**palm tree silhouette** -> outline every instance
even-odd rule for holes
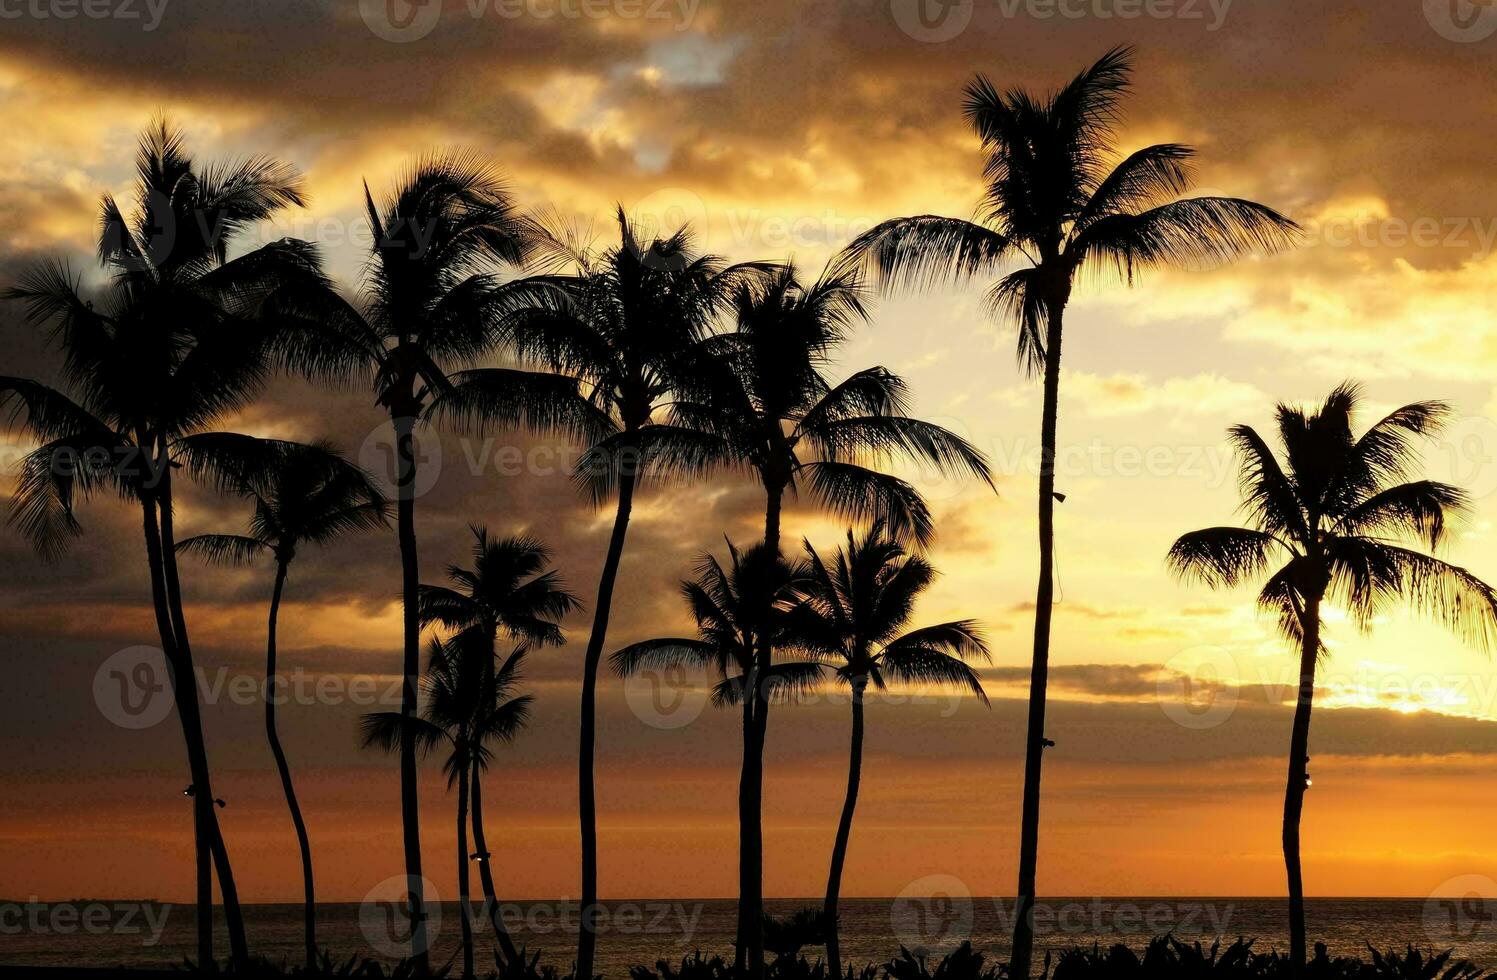
[[[111,278],[95,299],[84,298],[79,277],[62,261],[43,262],[3,295],[26,303],[29,323],[50,324],[63,357],[63,377],[74,397],[39,381],[0,377],[0,402],[26,414],[25,427],[44,444],[23,459],[11,517],[46,559],[57,557],[81,529],[74,512],[76,502],[108,488],[140,505],[156,621],[188,756],[196,845],[197,954],[200,965],[212,962],[212,873],[217,873],[233,960],[243,963],[248,954],[234,877],[216,813],[174,546],[172,480],[181,440],[248,402],[274,365],[273,333],[264,317],[266,302],[288,284],[317,273],[313,248],[295,240],[281,240],[228,259],[229,247],[242,231],[285,207],[303,203],[296,171],[266,156],[228,164],[197,165],[184,149],[182,133],[160,118],[141,135],[136,162],[135,202],[128,215],[108,194],[103,197],[99,257]]]
[[[1215,196],[1179,198],[1192,184],[1192,148],[1178,144],[1150,145],[1117,160],[1112,146],[1121,97],[1129,87],[1131,48],[1114,48],[1053,95],[1042,98],[1020,89],[1001,92],[981,74],[966,89],[965,112],[986,151],[985,190],[976,221],[926,215],[886,221],[853,240],[840,260],[847,265],[872,264],[884,281],[913,287],[999,274],[1005,263],[1018,258],[1019,267],[998,277],[987,294],[994,311],[1017,326],[1019,364],[1026,375],[1043,375],[1038,523],[1040,552],[1013,951],[1011,975],[1027,980],[1031,964],[1042,757],[1053,585],[1056,434],[1064,314],[1080,272],[1112,270],[1131,284],[1135,271],[1147,267],[1195,267],[1289,247],[1298,226],[1270,208],[1245,200]]]
[[[966,472],[992,484],[983,455],[961,438],[936,425],[908,417],[904,381],[883,367],[868,368],[833,386],[822,373],[829,356],[848,328],[865,319],[861,282],[853,270],[829,271],[808,287],[802,285],[793,267],[784,265],[762,279],[740,285],[733,297],[738,330],[711,338],[705,345],[713,358],[696,366],[676,412],[689,426],[720,435],[736,458],[746,461],[766,493],[764,546],[772,553],[779,552],[783,496],[804,486],[822,507],[851,519],[882,518],[896,535],[924,545],[934,533],[928,509],[912,484],[874,468],[879,462],[900,457],[931,465],[943,473]],[[741,705],[749,745],[740,782],[740,898],[736,968],[746,965],[754,977],[763,973],[762,910],[762,761],[769,711],[764,697],[749,697]],[[758,666],[747,676],[766,675],[774,654],[767,638],[762,638]]]
[[[240,565],[268,553],[276,562],[267,623],[265,729],[298,840],[304,882],[304,937],[306,969],[317,969],[314,878],[309,838],[277,728],[276,699],[270,692],[277,679],[277,629],[279,609],[291,562],[302,544],[324,545],[345,534],[386,525],[388,505],[367,474],[324,444],[305,445],[226,433],[184,439],[184,456],[191,464],[216,475],[224,488],[249,499],[254,507],[245,535],[207,534],[186,538],[177,543],[177,552],[195,554],[214,564]]]
[[[419,464],[414,431],[417,420],[455,387],[448,373],[455,367],[475,363],[499,347],[507,314],[547,301],[552,291],[527,279],[504,280],[500,267],[524,263],[541,237],[538,227],[518,212],[501,178],[471,154],[433,154],[416,162],[381,208],[365,185],[365,203],[373,242],[362,311],[341,299],[324,280],[281,295],[274,309],[281,328],[278,348],[285,359],[305,373],[332,379],[367,370],[395,433],[396,518],[402,569],[403,623],[403,713],[416,716],[421,624],[417,608],[419,569],[414,519]],[[502,379],[503,385],[485,387],[481,402],[455,397],[444,406],[452,414],[486,419],[578,430],[576,382],[550,373],[495,368],[485,377]],[[410,729],[399,754],[404,848],[414,965],[418,973],[429,973],[428,937],[424,926],[415,741]]]
[[[474,952],[471,917],[469,862],[488,863],[482,848],[470,855],[468,848],[468,795],[471,776],[487,768],[492,758],[492,743],[512,741],[528,718],[533,697],[512,695],[527,649],[518,646],[495,671],[491,639],[480,627],[470,627],[447,641],[432,640],[426,677],[427,704],[422,716],[412,717],[400,712],[373,712],[363,719],[365,743],[392,753],[412,738],[423,753],[445,743],[451,750],[444,762],[449,788],[457,787],[457,865],[465,978],[474,977]]]
[[[807,540],[801,601],[793,610],[796,637],[816,657],[835,663],[835,678],[850,687],[852,718],[848,782],[831,861],[823,913],[825,923],[828,976],[842,977],[838,924],[840,886],[861,777],[864,724],[864,696],[869,683],[883,691],[889,678],[903,683],[949,685],[969,690],[986,704],[987,699],[976,673],[965,661],[974,658],[989,660],[988,649],[976,622],[960,620],[906,631],[915,603],[935,578],[935,570],[924,558],[909,554],[887,534],[883,521],[876,521],[861,539],[848,530],[846,548],[838,550],[829,565]]]
[[[634,499],[642,482],[698,477],[732,461],[723,439],[683,422],[672,400],[702,360],[702,340],[733,289],[762,277],[767,268],[761,263],[726,265],[715,257],[697,253],[688,227],[667,237],[643,241],[622,209],[618,209],[619,244],[597,255],[553,235],[551,251],[575,266],[575,275],[536,278],[538,303],[507,319],[506,339],[520,357],[580,378],[594,412],[592,444],[577,463],[577,483],[597,506],[615,498],[615,515],[601,573],[583,668],[579,744],[579,814],[582,860],[581,919],[575,976],[592,977],[596,948],[597,862],[595,766],[596,744],[596,685]],[[497,379],[473,371],[460,379],[448,401],[466,414],[481,416]]]
[[[483,666],[480,683],[488,686],[495,671],[497,634],[502,630],[511,641],[527,646],[561,646],[566,640],[556,621],[579,607],[577,598],[565,588],[557,573],[547,569],[552,554],[539,540],[527,537],[490,538],[485,528],[473,526],[472,568],[449,566],[448,575],[453,587],[423,584],[418,598],[422,623],[438,623],[448,629],[474,633],[471,642],[487,648],[478,655]],[[506,961],[515,962],[520,958],[500,914],[483,823],[480,767],[471,768],[471,819],[474,847],[488,917]]]
[[[1284,464],[1260,434],[1246,424],[1232,427],[1229,438],[1241,455],[1241,491],[1251,527],[1214,527],[1182,535],[1169,551],[1168,564],[1181,576],[1198,578],[1210,587],[1229,587],[1266,574],[1258,605],[1276,614],[1282,634],[1300,648],[1299,684],[1291,739],[1283,820],[1283,849],[1288,880],[1292,964],[1298,970],[1305,961],[1306,945],[1299,828],[1308,776],[1308,743],[1317,661],[1326,651],[1321,638],[1321,607],[1327,599],[1346,611],[1358,626],[1369,631],[1379,613],[1394,603],[1407,603],[1486,649],[1497,634],[1497,591],[1465,570],[1404,545],[1418,542],[1432,551],[1442,543],[1448,521],[1467,506],[1462,489],[1435,481],[1409,479],[1418,459],[1415,438],[1435,434],[1450,414],[1441,402],[1415,403],[1399,408],[1356,437],[1352,428],[1362,392],[1349,382],[1336,388],[1313,414],[1280,403],[1276,411]]]

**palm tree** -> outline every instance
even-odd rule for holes
[[[1230,440],[1241,455],[1241,490],[1250,527],[1214,527],[1182,535],[1169,551],[1168,563],[1175,572],[1223,588],[1267,575],[1257,603],[1277,616],[1282,634],[1300,649],[1299,685],[1291,739],[1283,819],[1283,848],[1288,881],[1292,963],[1298,968],[1305,960],[1306,944],[1300,853],[1300,820],[1308,779],[1308,743],[1317,660],[1327,652],[1321,637],[1321,603],[1334,602],[1365,632],[1387,606],[1404,602],[1486,649],[1497,634],[1497,591],[1467,571],[1407,545],[1421,544],[1433,552],[1443,542],[1447,522],[1465,509],[1467,495],[1459,488],[1434,481],[1409,479],[1418,460],[1415,438],[1435,434],[1450,414],[1443,402],[1414,403],[1397,409],[1357,436],[1352,433],[1361,390],[1348,382],[1335,389],[1317,411],[1310,413],[1281,404],[1276,411],[1283,461],[1254,429],[1242,424],[1230,429]]]
[[[823,913],[826,932],[828,976],[842,977],[838,925],[838,904],[841,880],[861,779],[865,692],[869,682],[882,691],[890,678],[903,683],[950,685],[967,689],[986,704],[987,699],[976,673],[965,661],[972,658],[989,659],[988,650],[977,623],[961,620],[906,631],[916,601],[935,578],[934,568],[923,558],[909,554],[886,534],[883,522],[877,522],[859,539],[849,529],[845,550],[839,549],[829,566],[807,540],[802,600],[791,614],[796,617],[796,634],[816,657],[836,663],[835,678],[850,687],[852,720],[848,784],[832,856]]]
[[[440,396],[453,394],[452,369],[477,362],[498,348],[506,314],[546,302],[552,291],[543,284],[501,278],[501,266],[524,263],[540,237],[539,228],[519,213],[499,176],[473,156],[456,154],[425,156],[405,174],[393,196],[380,207],[365,185],[365,202],[373,243],[366,279],[366,299],[361,310],[341,299],[324,280],[278,296],[274,311],[280,327],[278,351],[289,364],[310,375],[336,379],[367,371],[395,432],[397,532],[401,557],[403,609],[402,712],[415,718],[420,663],[419,570],[414,519],[418,470],[414,426]],[[482,390],[486,419],[568,431],[587,432],[574,381],[551,373],[493,368],[481,373],[490,385]],[[414,964],[418,973],[429,973],[428,939],[424,922],[414,728],[405,730],[399,755],[404,853]],[[480,406],[471,399],[452,398],[445,407],[459,416]]]
[[[596,685],[635,494],[643,482],[699,477],[731,460],[723,439],[685,425],[677,416],[671,399],[701,360],[701,342],[731,291],[762,276],[767,268],[758,262],[727,266],[715,257],[697,254],[689,228],[682,228],[667,238],[642,241],[621,208],[617,215],[620,243],[597,256],[553,238],[550,251],[574,265],[576,274],[533,278],[535,303],[506,319],[505,338],[519,357],[580,378],[593,411],[588,422],[594,438],[577,465],[578,484],[596,506],[615,499],[615,515],[599,581],[590,635],[583,662],[578,766],[581,851],[581,919],[575,976],[592,977],[596,949],[597,861],[595,766],[596,744]],[[505,384],[504,377],[480,370],[460,375],[438,407],[467,419],[493,418]]]
[[[1260,203],[1225,197],[1178,197],[1192,185],[1192,148],[1178,144],[1155,144],[1118,159],[1112,147],[1121,98],[1130,84],[1131,48],[1114,48],[1053,95],[1041,98],[1019,88],[1003,93],[981,74],[966,89],[965,111],[986,152],[985,189],[976,221],[927,215],[895,219],[880,224],[852,241],[841,260],[848,266],[870,263],[886,283],[917,286],[996,275],[987,296],[996,314],[1016,325],[1018,361],[1026,375],[1043,375],[1038,521],[1040,554],[1027,741],[1012,975],[1027,980],[1031,964],[1046,690],[1053,595],[1055,468],[1063,321],[1074,283],[1084,270],[1116,273],[1131,284],[1135,271],[1147,267],[1195,267],[1288,248],[1298,230],[1293,222]],[[999,275],[1013,259],[1020,267]]]
[[[495,640],[501,628],[510,640],[528,647],[562,645],[566,640],[556,621],[579,607],[578,599],[565,588],[556,572],[547,568],[552,553],[539,541],[528,537],[490,538],[485,528],[473,526],[472,568],[449,566],[448,575],[453,587],[422,584],[418,606],[423,623],[436,622],[451,630],[472,632],[474,642],[487,648],[478,655],[483,666],[480,684],[488,685],[495,671]],[[502,922],[484,833],[480,768],[474,767],[470,773],[472,833],[487,914],[506,961],[514,962],[520,957]]]
[[[883,367],[868,368],[833,386],[822,372],[830,355],[848,328],[865,320],[861,282],[853,270],[828,271],[807,288],[791,266],[783,266],[764,279],[740,285],[733,297],[738,329],[707,341],[714,358],[696,368],[677,413],[689,425],[721,436],[735,456],[746,461],[766,493],[764,546],[772,553],[779,552],[783,496],[804,486],[821,506],[850,519],[882,518],[897,536],[925,545],[934,533],[929,512],[917,490],[907,482],[873,468],[880,462],[900,457],[930,464],[943,472],[966,472],[992,484],[983,456],[966,441],[938,426],[908,417],[905,382]],[[740,895],[737,965],[762,974],[762,760],[769,704],[760,696],[742,701],[743,722],[749,747],[740,781]],[[773,658],[772,645],[762,637],[756,671],[763,676]]]
[[[388,504],[366,474],[324,444],[303,445],[230,434],[215,434],[190,440],[185,454],[190,461],[206,453],[243,462],[212,466],[228,489],[252,501],[254,508],[245,535],[205,534],[178,541],[177,552],[195,554],[214,564],[240,565],[268,553],[276,563],[268,616],[265,677],[268,693],[277,680],[277,628],[279,609],[291,562],[302,544],[327,544],[343,534],[386,525]],[[298,840],[304,882],[304,944],[307,970],[317,969],[314,879],[309,839],[277,728],[275,696],[266,696],[265,729]]]
[[[471,776],[487,768],[492,758],[492,742],[511,742],[527,720],[533,700],[530,696],[512,696],[527,649],[518,646],[495,671],[490,640],[479,628],[469,628],[447,641],[432,640],[426,679],[428,703],[421,717],[410,717],[401,712],[375,712],[364,717],[365,744],[394,752],[412,737],[423,752],[445,743],[451,750],[444,763],[449,788],[457,786],[457,865],[465,978],[474,977],[474,951],[471,920],[469,863],[473,859],[486,864],[487,856],[482,850],[470,855],[468,847],[468,792]]]
[[[70,537],[81,533],[74,504],[102,489],[112,490],[140,505],[153,605],[188,757],[197,857],[198,962],[212,962],[212,873],[216,869],[233,960],[244,963],[248,955],[234,878],[216,814],[174,547],[172,478],[182,440],[250,401],[273,365],[273,333],[263,315],[267,300],[288,283],[316,274],[316,252],[302,241],[282,240],[229,259],[229,248],[241,231],[285,207],[303,203],[297,172],[270,157],[199,167],[184,150],[181,132],[159,119],[143,133],[137,154],[136,203],[128,214],[110,196],[103,197],[99,258],[111,278],[91,300],[82,294],[81,278],[61,261],[43,262],[3,295],[27,303],[28,322],[51,325],[53,340],[63,354],[63,377],[72,394],[27,378],[0,377],[0,397],[43,444],[23,459],[11,518],[48,560],[59,556]]]
[[[766,647],[772,651],[798,649],[801,645],[793,631],[796,621],[790,614],[796,598],[796,572],[778,552],[760,543],[742,553],[729,542],[729,565],[725,568],[709,553],[698,558],[696,580],[683,582],[681,590],[696,623],[698,636],[651,639],[627,646],[613,654],[609,663],[620,676],[627,677],[646,667],[665,669],[688,665],[706,668],[722,678],[713,690],[712,701],[718,708],[760,702],[760,713],[774,700],[786,701],[815,686],[823,673],[823,664],[814,660],[762,662],[761,651]],[[742,771],[750,771],[756,762],[762,771],[763,742],[758,731],[746,720],[743,728]],[[761,920],[755,928],[745,931],[745,905],[740,896],[738,957],[750,956],[742,937],[757,940],[762,971],[762,899],[747,907],[760,912]],[[740,813],[740,841],[752,829]]]

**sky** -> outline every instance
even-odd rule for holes
[[[177,121],[200,160],[271,154],[304,173],[309,204],[252,233],[248,245],[292,235],[321,242],[329,272],[356,297],[366,244],[361,181],[381,196],[423,151],[468,147],[494,163],[524,209],[574,222],[606,247],[616,205],[658,231],[689,220],[702,250],[732,259],[792,259],[811,275],[858,232],[893,215],[974,213],[983,161],[960,113],[961,87],[980,71],[1000,85],[1054,89],[1116,43],[1139,46],[1119,147],[1178,140],[1198,147],[1197,191],[1255,198],[1295,218],[1307,233],[1296,251],[1216,269],[1084,282],[1072,301],[1062,394],[1051,705],[1039,890],[1052,895],[1278,895],[1284,890],[1279,828],[1294,657],[1245,592],[1216,592],[1172,578],[1162,558],[1178,533],[1236,519],[1235,463],[1224,432],[1234,422],[1268,426],[1275,402],[1311,403],[1348,377],[1366,385],[1365,422],[1406,401],[1443,398],[1459,418],[1426,452],[1428,475],[1465,485],[1475,502],[1445,557],[1497,578],[1497,340],[1488,313],[1497,290],[1490,120],[1497,116],[1497,8],[1440,0],[1331,5],[1251,0],[1003,0],[715,3],[710,0],[433,0],[414,9],[367,0],[0,2],[0,281],[51,255],[89,271],[100,194],[128,195],[135,137],[156,113]],[[962,433],[990,456],[997,490],[910,470],[937,515],[937,582],[916,610],[916,623],[980,619],[994,651],[983,677],[992,705],[938,691],[897,690],[869,705],[864,784],[842,894],[896,896],[931,875],[955,875],[975,895],[1013,890],[1034,581],[1038,395],[976,287],[883,297],[837,355],[836,376],[880,363],[908,379],[915,413]],[[59,561],[43,565],[13,527],[0,538],[0,897],[191,897],[193,884],[185,760],[174,718],[141,727],[109,709],[108,672],[155,643],[137,519],[117,500],[97,498],[81,512],[86,532]],[[1310,895],[1424,896],[1497,867],[1489,819],[1497,800],[1497,667],[1436,627],[1391,610],[1366,636],[1331,608],[1314,725],[1303,856]],[[355,902],[401,867],[396,764],[358,748],[358,715],[388,705],[400,658],[397,543],[380,532],[297,557],[281,615],[281,667],[293,678],[282,726],[316,853],[320,898]],[[702,678],[603,679],[599,703],[600,887],[605,898],[732,895],[738,727],[705,703]],[[296,900],[300,891],[294,840],[262,733],[259,696],[270,571],[192,569],[185,587],[221,817],[246,901]],[[423,581],[467,557],[471,523],[543,538],[568,584],[591,604],[612,515],[579,499],[564,472],[577,447],[500,431],[483,438],[429,429],[421,441],[431,477],[417,505]],[[577,894],[575,736],[586,611],[568,619],[569,645],[533,655],[526,682],[537,701],[533,725],[498,757],[485,785],[488,833],[504,895],[550,898]],[[607,648],[690,628],[675,588],[697,555],[760,534],[762,495],[745,478],[653,488],[636,505]],[[772,717],[765,805],[767,895],[806,896],[822,890],[845,778],[848,705],[831,689]],[[383,431],[370,394],[280,379],[225,429],[332,443],[374,468]],[[434,763],[422,775],[423,829],[430,878],[450,895],[454,801]],[[0,372],[55,378],[57,358],[14,307],[0,310]],[[244,506],[190,488],[178,505],[180,534],[238,529]],[[846,529],[800,500],[790,502],[785,539],[833,548]],[[26,437],[11,429],[0,443],[7,493]]]

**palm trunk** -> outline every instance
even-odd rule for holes
[[[852,724],[847,789],[833,851],[824,907],[828,972],[831,980],[841,980],[842,972],[838,924],[838,903],[840,895],[840,885],[859,791],[864,733],[864,696],[867,680],[866,675],[854,679],[852,689]]]
[[[519,955],[505,926],[497,899],[492,868],[492,856],[487,849],[482,810],[481,771],[475,766],[471,778],[471,819],[474,849],[480,855],[479,864],[480,880],[484,895],[484,907],[505,960],[509,963],[518,962]]]
[[[463,958],[463,970],[462,977],[466,980],[474,976],[474,949],[471,919],[469,862],[467,826],[468,822],[468,795],[469,787],[467,769],[465,765],[458,774],[457,839],[457,852],[460,917]]]
[[[1040,812],[1041,769],[1043,760],[1051,619],[1052,615],[1054,543],[1053,520],[1059,388],[1064,301],[1056,299],[1048,303],[1048,324],[1044,374],[1038,514],[1040,565],[1037,589],[1026,743],[1017,895],[1009,976],[1017,980],[1029,980],[1034,933],[1033,912],[1036,895],[1036,876]]]
[[[142,496],[143,529],[148,561],[153,601],[160,639],[169,668],[169,679],[188,754],[190,778],[195,786],[204,766],[205,753],[200,727],[191,723],[196,720],[194,680],[190,665],[184,665],[179,655],[166,592],[159,521],[154,498]],[[196,894],[196,931],[198,964],[205,971],[214,961],[212,887],[209,836],[204,827],[202,802],[208,798],[196,793],[193,797],[193,812]],[[191,710],[185,705],[187,701],[193,702]]]
[[[412,434],[415,418],[392,413],[392,423],[397,437],[397,528],[402,569],[403,643],[401,716],[408,722],[416,716],[418,704],[420,622],[418,616],[419,572],[414,517],[416,462]],[[400,730],[400,770],[403,843],[408,911],[411,922],[411,957],[416,974],[424,976],[430,972],[421,853],[417,767],[417,750],[414,725],[404,724]]]
[[[278,735],[274,691],[277,667],[277,624],[279,607],[288,570],[288,561],[279,558],[269,611],[267,640],[265,726],[267,739],[274,757],[288,808],[297,835],[304,885],[304,939],[306,968],[310,972],[317,968],[317,948],[315,932],[315,903],[313,870],[309,838],[296,795],[289,766]]]
[[[1302,623],[1303,633],[1299,688],[1293,724],[1283,817],[1282,842],[1288,883],[1290,927],[1291,967],[1297,976],[1301,971],[1306,958],[1307,947],[1300,846],[1300,825],[1307,778],[1308,744],[1319,642],[1319,597],[1309,597],[1307,601]]]
[[[209,771],[200,717],[194,720],[203,754],[202,765],[203,782],[197,783],[197,795],[205,815],[203,826],[208,836],[208,844],[217,876],[230,944],[230,958],[235,965],[248,963],[247,943],[235,879],[215,807],[215,798],[208,776]],[[183,608],[181,587],[174,540],[170,462],[163,447],[161,455],[160,524],[162,556],[167,598],[180,658],[194,680],[188,687],[193,715],[199,716],[192,657]]]
[[[574,975],[577,980],[593,980],[596,947],[597,863],[596,797],[594,781],[596,729],[596,682],[607,630],[614,587],[625,543],[637,475],[631,468],[620,474],[617,511],[600,579],[592,629],[585,655],[581,702],[579,751],[579,815],[581,842],[581,889],[578,946]]]

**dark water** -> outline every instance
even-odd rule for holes
[[[194,913],[189,906],[142,907],[99,905],[0,906],[0,963],[15,965],[99,965],[166,966],[178,964],[194,950]],[[1079,898],[1042,900],[1035,919],[1042,947],[1123,943],[1138,948],[1151,936],[1171,931],[1185,940],[1254,937],[1258,949],[1287,946],[1282,900],[1214,898]],[[1311,940],[1325,942],[1333,954],[1364,955],[1368,942],[1381,948],[1406,944],[1449,949],[1484,966],[1497,966],[1497,906],[1470,900],[1311,899],[1307,911]],[[1010,901],[954,895],[937,880],[898,899],[855,899],[842,902],[844,960],[855,963],[887,960],[903,945],[941,953],[969,936],[977,947],[1005,956],[1012,919]],[[625,978],[628,965],[678,958],[694,950],[728,953],[736,905],[726,900],[643,900],[608,903],[599,946],[598,970],[611,978]],[[400,948],[386,905],[326,905],[319,909],[319,943],[340,958],[356,954],[386,960],[398,959]],[[564,970],[570,966],[576,926],[576,906],[555,902],[519,902],[503,905],[503,913],[518,941]],[[301,939],[300,905],[247,905],[245,922],[253,951],[275,960],[298,961]],[[457,905],[447,904],[434,913],[434,949],[438,963],[457,955],[460,931]],[[485,928],[478,928],[478,966],[492,964],[492,938]],[[769,911],[782,915],[814,903],[810,901],[771,900]]]

